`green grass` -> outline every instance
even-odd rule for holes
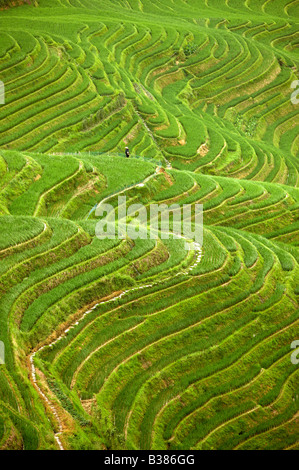
[[[57,437],[65,449],[137,449],[170,450],[286,449],[298,447],[298,366],[291,363],[291,342],[298,338],[298,244],[299,179],[298,156],[298,108],[291,102],[292,84],[298,76],[298,52],[295,46],[298,23],[295,1],[158,0],[90,0],[39,0],[37,7],[27,4],[1,11],[0,79],[5,85],[5,104],[0,104],[0,339],[5,345],[5,364],[0,365],[0,449],[58,449]],[[164,239],[160,230],[158,240],[97,239],[95,207],[104,200],[117,210],[119,195],[127,197],[127,206],[143,203],[149,215],[151,203],[190,204],[192,228],[195,204],[204,204],[202,250],[186,250],[184,239]],[[126,144],[130,149],[130,159],[123,158]]]

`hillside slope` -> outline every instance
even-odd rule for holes
[[[125,0],[40,0],[38,8],[26,5],[0,12],[0,80],[5,84],[5,103],[0,108],[0,339],[5,344],[5,364],[0,365],[0,449],[298,449],[298,365],[291,362],[291,343],[299,337],[298,314],[299,274],[298,104],[291,98],[298,75],[298,1],[216,0]],[[93,208],[104,199],[116,208],[118,195],[126,195],[128,204],[142,203],[149,213],[152,203],[204,204],[204,244],[186,251],[183,240],[161,238],[100,240],[95,235],[97,220]],[[131,158],[123,158],[124,145],[129,145]]]

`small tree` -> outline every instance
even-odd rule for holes
[[[184,53],[186,57],[187,57],[193,54],[197,51],[198,46],[197,45],[194,41],[190,41],[192,42],[188,42],[184,48]]]

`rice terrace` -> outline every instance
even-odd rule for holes
[[[0,450],[284,450],[299,450],[299,131],[299,27],[299,0],[0,0]],[[163,211],[157,214],[155,236],[133,237],[134,233],[150,233],[150,212],[154,206],[171,208],[165,220]],[[201,239],[191,240],[196,228],[196,207],[202,208]],[[175,225],[181,221],[189,230],[176,235]],[[112,236],[105,236],[103,214],[109,227],[113,226]],[[141,212],[146,216],[143,223],[137,217]]]

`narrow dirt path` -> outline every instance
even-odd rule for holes
[[[38,393],[45,402],[52,412],[58,424],[58,432],[54,433],[54,437],[58,445],[60,450],[65,450],[60,438],[63,431],[63,427],[62,422],[56,407],[49,399],[42,390],[37,381],[34,360],[35,355],[46,347],[51,347],[65,337],[69,331],[80,323],[84,319],[86,315],[92,312],[99,305],[111,302],[135,290],[139,290],[154,286],[160,282],[156,281],[150,284],[146,284],[126,290],[116,295],[108,300],[105,300],[97,303],[90,309],[84,312],[80,319],[70,325],[63,331],[59,337],[49,344],[45,344],[38,349],[29,356],[31,379]],[[195,250],[196,258],[193,264],[187,268],[175,274],[177,276],[182,274],[187,275],[198,265],[201,260],[202,254],[201,246],[194,242],[191,247]],[[142,183],[137,183],[121,190],[118,193],[105,197],[99,204],[103,203],[111,198],[123,193],[136,187],[143,185],[156,175],[158,171],[157,167],[156,172],[144,179]],[[189,243],[191,242],[181,235],[176,234],[179,238],[184,240]],[[171,236],[173,232],[166,232]],[[172,276],[170,276],[165,279],[167,280]]]

